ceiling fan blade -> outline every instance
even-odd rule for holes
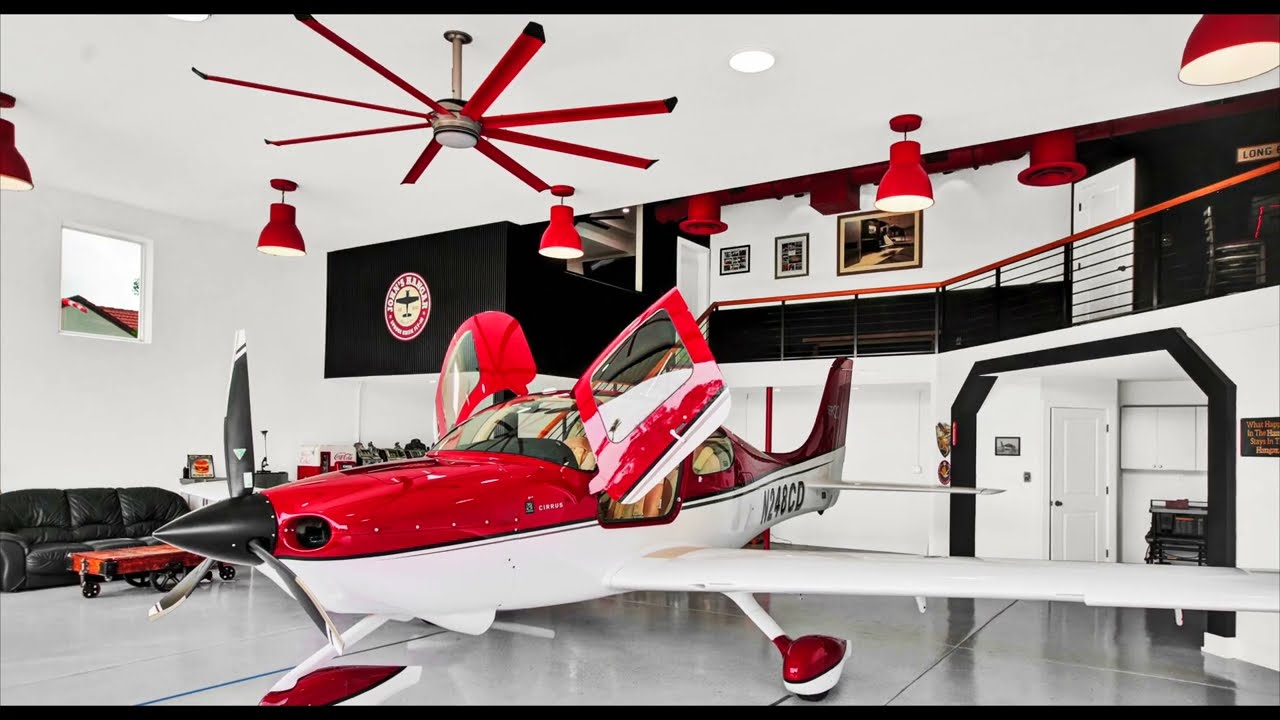
[[[283,140],[265,140],[266,145],[281,146],[330,140],[397,132],[421,129],[428,129],[432,127],[431,123],[426,122],[395,126],[306,137]]]
[[[638,157],[557,140],[540,137],[503,129],[492,129],[485,127],[482,134],[495,140],[506,141],[539,148],[644,169],[651,167],[657,160]]]
[[[499,165],[516,176],[538,192],[549,190],[549,185],[521,165],[508,155],[489,142],[482,136],[477,142],[475,148]]]
[[[586,107],[493,116],[482,119],[486,132],[490,129],[571,122],[670,113],[676,105],[678,98],[672,97],[664,100]]]
[[[442,146],[432,138],[428,143],[403,180],[401,184],[411,184],[416,183],[427,167],[438,153]]]
[[[575,218],[575,223],[580,222],[590,224],[605,230],[610,230],[614,228],[590,216],[585,216],[580,218]]]
[[[451,111],[429,97],[388,69],[322,24],[311,15],[298,14],[294,16],[304,24],[379,74],[440,114],[451,115]]]
[[[474,119],[479,119],[525,66],[533,56],[545,43],[543,28],[539,23],[529,22],[520,35],[476,90],[463,108],[462,113]]]
[[[301,97],[316,100],[347,105],[369,109],[421,118],[429,119],[433,116],[428,113],[392,107],[320,94],[223,77],[206,74],[193,67],[192,71],[202,79],[215,82]]]

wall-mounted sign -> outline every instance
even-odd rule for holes
[[[387,328],[396,339],[406,341],[412,340],[421,334],[427,323],[431,307],[430,292],[424,279],[416,273],[403,273],[393,282],[385,295],[384,312]]]
[[[1241,147],[1237,149],[1237,163],[1244,163],[1249,162],[1280,159],[1280,142],[1274,142],[1260,145],[1245,147]]]
[[[1240,453],[1242,457],[1271,457],[1280,458],[1280,416],[1270,418],[1242,418],[1240,430]]]

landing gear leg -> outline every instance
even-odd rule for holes
[[[783,684],[785,689],[804,700],[815,701],[823,699],[838,682],[850,650],[847,641],[829,636],[809,635],[792,640],[762,607],[750,593],[726,592],[726,596],[737,604],[744,612],[773,643],[783,655]]]
[[[270,692],[279,692],[292,688],[299,679],[329,661],[338,656],[331,644],[326,644],[284,676],[271,688]],[[393,618],[383,615],[367,615],[341,634],[343,646],[350,647],[361,640],[386,622]]]

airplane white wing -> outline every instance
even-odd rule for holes
[[[752,550],[697,547],[675,547],[658,550],[620,565],[608,582],[619,590],[683,591],[1016,599],[1078,602],[1093,606],[1271,612],[1280,612],[1280,573],[1232,568],[923,556],[833,551]]]
[[[810,488],[829,489],[843,491],[877,491],[900,492],[916,492],[950,494],[989,495],[1003,493],[1005,489],[914,484],[857,482],[851,481],[829,482],[806,482],[806,487]]]

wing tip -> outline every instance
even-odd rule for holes
[[[678,99],[675,95],[662,101],[666,107],[668,113],[672,112],[677,105]]]
[[[204,80],[208,80],[210,76],[200,71],[194,66],[190,68],[192,72],[200,78]]]
[[[314,20],[314,17],[310,14],[294,14],[295,19],[302,22],[308,22]]]
[[[658,159],[652,159],[654,160],[649,160],[645,166],[641,169],[648,169],[658,162]]]
[[[529,36],[541,42],[545,43],[546,40],[543,26],[539,23],[531,21],[526,26],[522,32],[523,35]]]

